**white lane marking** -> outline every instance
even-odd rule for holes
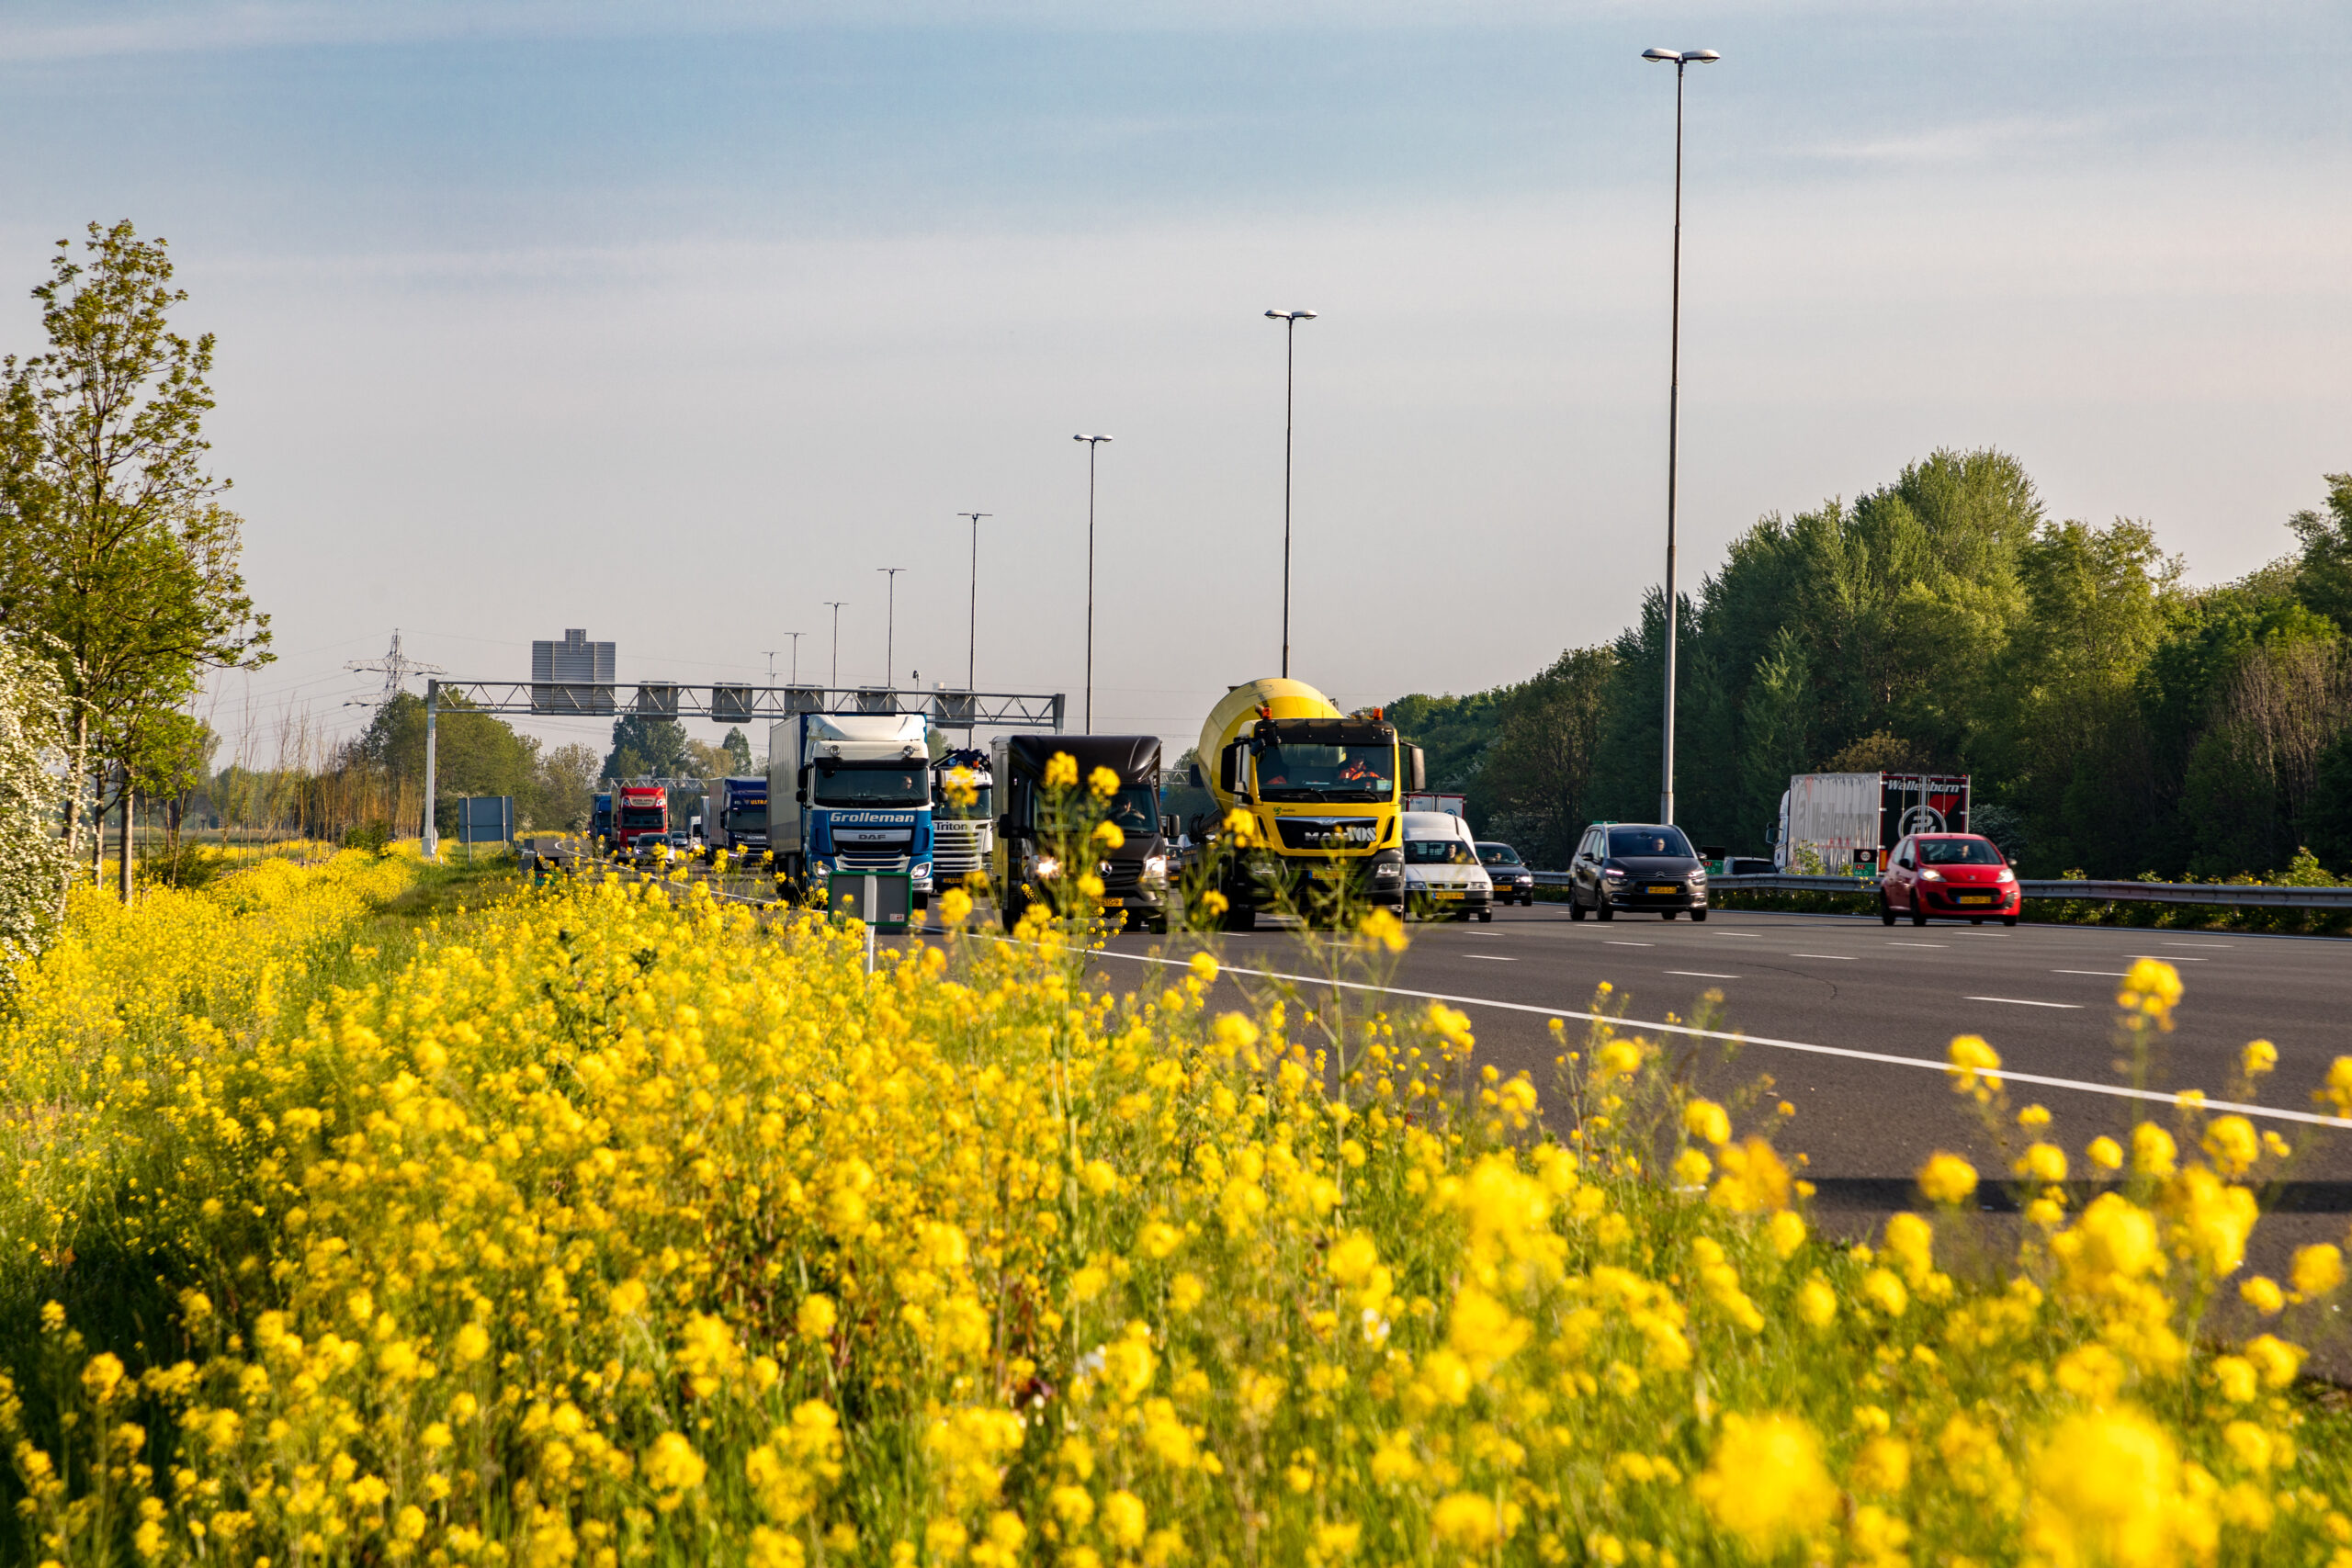
[[[1225,967],[1223,973],[1372,992],[1590,1022],[1604,1022],[1618,1028],[1641,1029],[1743,1044],[1949,1073],[1949,1064],[1939,1060],[1600,1014],[1585,1011],[1279,972]],[[2154,1103],[2180,1105],[2183,1097],[2166,1092],[2004,1069],[1989,1077]],[[2199,1098],[2194,1102],[2201,1110],[2232,1111],[2252,1117],[2352,1130],[2352,1119],[2273,1107]],[[1172,966],[1187,966],[1190,959],[1088,949],[1089,955]],[[1006,944],[1033,945],[991,933],[982,933]]]
[[[2184,942],[2164,941],[2158,944],[2178,948],[2188,948],[2191,947],[2207,949],[2224,950],[2233,948],[2235,944],[2207,942]]]
[[[1735,975],[1707,972],[1669,970],[1662,972],[1670,975],[1695,977],[1724,978],[1737,978],[1741,976]]]
[[[1645,948],[1657,945],[1646,942],[1629,941],[1604,939],[1604,945],[1613,945]]]
[[[1969,996],[1962,999],[2073,1010],[2080,1010],[2083,1004],[2072,1004],[1986,996]]]
[[[2207,962],[2207,959],[2177,954],[2168,956],[2136,954],[2133,958],[2147,958],[2160,962],[2171,963],[2190,962]]]
[[[1517,962],[1517,958],[1513,956],[1471,953],[1466,953],[1459,956],[1471,959],[1498,962]]]
[[[1885,945],[1894,947],[1923,949],[1945,949],[1950,944],[1888,941]]]
[[[2051,973],[2075,976],[2086,976],[2109,977],[2125,977],[2125,972],[2093,971],[2072,969],[2053,969]]]
[[[1840,961],[1857,961],[1854,955],[1842,955],[1800,953],[1792,953],[1786,955],[1802,958]]]

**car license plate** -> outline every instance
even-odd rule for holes
[[[1458,890],[1434,890],[1430,896],[1434,898],[1440,900],[1459,900],[1463,896]]]
[[[1650,885],[1647,889],[1648,893],[1657,896],[1666,896],[1674,894],[1679,890],[1675,885]]]
[[[1102,900],[1103,906],[1111,908],[1123,907],[1125,901],[1121,896],[1105,897]]]
[[[1990,904],[1993,900],[1989,895],[1961,895],[1957,897],[1956,902],[1962,905],[1980,905]]]

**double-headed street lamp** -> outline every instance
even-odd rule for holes
[[[1079,434],[1072,438],[1089,445],[1089,496],[1088,517],[1086,657],[1084,707],[1084,733],[1091,734],[1091,675],[1093,652],[1096,464],[1096,454],[1100,445],[1114,440],[1111,435]]]
[[[1652,47],[1641,58],[1657,62],[1671,62],[1677,65],[1677,96],[1669,394],[1669,465],[1667,517],[1667,558],[1665,595],[1664,733],[1660,821],[1670,825],[1675,819],[1675,743],[1678,615],[1676,561],[1676,499],[1679,434],[1679,328],[1684,107],[1684,76],[1687,64],[1713,62],[1720,59],[1718,52],[1705,50],[1679,51]]]
[[[1295,327],[1299,321],[1316,319],[1317,312],[1310,310],[1278,310],[1269,309],[1264,316],[1285,323],[1285,362],[1284,535],[1283,548],[1281,674],[1286,679],[1289,674],[1290,639],[1290,599],[1292,537],[1293,453],[1293,421],[1295,381]]]

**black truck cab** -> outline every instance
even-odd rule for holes
[[[998,814],[989,874],[1005,930],[1012,929],[1030,904],[1041,899],[1058,908],[1065,906],[1064,893],[1090,870],[1102,881],[1104,911],[1121,916],[1124,926],[1166,931],[1170,910],[1170,853],[1159,808],[1161,744],[1157,736],[1012,735],[998,738],[991,750],[990,768]],[[1119,829],[1124,840],[1116,848],[1087,847],[1084,865],[1061,864],[1063,829],[1053,818],[1053,796],[1045,781],[1055,755],[1069,754],[1077,763],[1077,785],[1069,797],[1079,812],[1097,811]],[[1089,792],[1097,769],[1107,769],[1118,782],[1108,801],[1097,801]]]

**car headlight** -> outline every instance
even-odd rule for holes
[[[1144,858],[1142,874],[1147,881],[1164,881],[1169,870],[1168,858],[1164,855],[1154,855]]]
[[[1057,876],[1060,869],[1057,858],[1048,855],[1040,855],[1035,863],[1035,873],[1039,878],[1050,880]]]
[[[2014,883],[2017,879],[2013,871],[2009,868],[2005,866],[1996,874],[1996,882],[1999,884],[2007,884]]]
[[[1623,869],[1615,867],[1608,867],[1603,869],[1605,876],[1611,879],[1623,879],[1627,874]]]
[[[1708,874],[1703,867],[1693,870],[1688,874],[1688,880],[1694,884],[1702,884],[1708,880]]]
[[[1943,874],[1932,869],[1923,869],[1920,874],[1921,880],[1930,882],[1941,882],[1945,880]]]

